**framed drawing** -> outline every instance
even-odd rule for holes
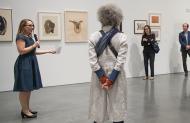
[[[160,41],[161,39],[161,29],[158,27],[151,27],[152,34],[153,32],[155,35],[155,37],[156,41]]]
[[[61,20],[60,16],[61,17],[60,13],[43,12],[39,12],[38,14],[39,20],[39,39],[42,40],[61,40],[61,34],[62,36],[61,29]]]
[[[85,11],[65,11],[64,16],[65,16],[65,20],[64,23],[65,21],[64,27],[65,25],[65,42],[87,42],[88,38],[88,13]]]
[[[160,27],[161,25],[161,14],[159,13],[150,13],[149,16],[149,25],[151,26],[155,26]]]
[[[144,30],[144,26],[147,25],[147,20],[134,20],[134,34],[142,34]]]
[[[1,9],[0,7],[0,41],[12,41],[13,34],[12,23],[12,9]]]

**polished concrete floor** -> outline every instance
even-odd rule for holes
[[[190,76],[185,78],[183,72],[178,74],[174,74],[162,75],[156,76],[155,81],[145,81],[140,78],[128,78],[128,119],[126,123],[190,123]],[[44,88],[39,90],[32,93],[31,102],[33,109],[39,111],[37,119],[26,119],[22,120],[20,114],[19,102],[17,97],[17,93],[9,92],[4,92],[0,93],[0,123],[91,123],[93,122],[87,119],[88,111],[89,87],[89,82],[84,84],[80,84],[61,86]],[[111,123],[110,121],[105,123]]]

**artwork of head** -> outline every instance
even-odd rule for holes
[[[50,33],[54,33],[55,23],[54,23],[50,20],[46,20],[44,24],[44,28],[46,33],[49,34]]]
[[[80,33],[81,31],[81,24],[83,21],[82,20],[78,21],[70,20],[68,21],[74,24],[74,32],[76,33]]]
[[[7,23],[6,19],[2,16],[0,16],[0,35],[5,35],[7,28]]]

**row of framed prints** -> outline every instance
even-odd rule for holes
[[[149,24],[151,28],[151,30],[155,35],[157,41],[160,41],[161,37],[161,14],[159,13],[150,13],[149,16]],[[134,34],[143,34],[144,30],[144,26],[148,24],[147,20],[134,20]]]
[[[61,18],[63,14],[62,13],[46,12],[39,12],[38,15],[38,23],[39,39],[42,40],[61,40],[62,38],[62,24],[64,24],[65,36],[65,42],[87,42],[88,36],[88,22],[87,24],[88,17],[88,13],[85,11],[65,11],[64,14],[64,23]],[[12,41],[12,10],[10,9],[0,9],[0,41]]]
[[[61,18],[62,13],[46,12],[39,12],[38,15],[38,23],[39,39],[42,40],[61,40],[62,38],[62,24],[64,24],[65,40],[65,42],[87,42],[88,36],[88,21],[87,23],[88,17],[88,13],[85,11],[65,11],[64,14],[64,23]],[[0,41],[12,41],[13,34],[12,23],[12,9],[0,9]],[[161,31],[160,30],[161,24],[160,19],[161,21],[161,14],[157,13],[150,13],[149,16],[149,25],[151,26],[151,30],[155,33],[156,39],[158,41],[160,41],[160,35]],[[142,34],[144,26],[147,24],[147,20],[134,20],[134,34]]]
[[[64,14],[64,22],[65,38],[65,42],[87,42],[88,36],[88,26],[87,28],[88,22],[87,24],[88,17],[88,13],[84,11],[65,11]],[[39,36],[40,40],[61,40],[62,38],[61,23],[62,25],[61,16],[63,14],[58,13],[40,12],[38,13],[39,21]]]

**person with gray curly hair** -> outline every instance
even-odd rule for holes
[[[93,123],[102,123],[106,121],[106,120],[110,120],[114,123],[123,123],[126,118],[127,106],[127,85],[125,72],[124,68],[124,64],[126,61],[127,51],[128,47],[127,42],[127,38],[124,33],[120,32],[118,28],[123,18],[121,9],[114,5],[109,4],[103,6],[99,8],[97,13],[98,15],[98,19],[102,26],[100,31],[97,31],[92,34],[89,39],[89,62],[92,70],[91,85],[90,95],[89,110],[89,118],[95,121]]]
[[[123,17],[121,9],[112,4],[108,4],[108,5],[100,7],[97,13],[98,15],[98,20],[101,22],[102,26],[106,26],[108,25],[115,26],[115,27],[119,26],[122,21]]]

